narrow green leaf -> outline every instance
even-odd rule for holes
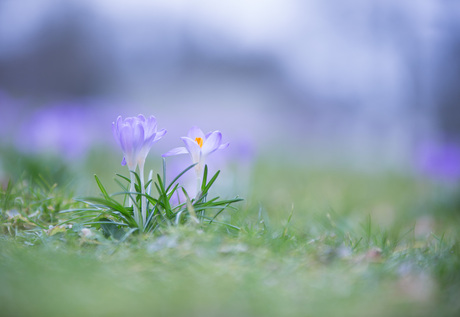
[[[203,192],[206,190],[204,190],[206,186],[207,180],[208,171],[208,167],[209,166],[205,165],[201,187],[201,191]]]
[[[144,225],[144,231],[148,231],[150,226],[153,226],[154,218],[155,220],[158,215],[160,215],[162,218],[163,216],[159,210],[158,210],[155,205],[154,207],[148,216]],[[156,211],[158,212],[155,212]]]
[[[95,197],[90,197],[85,199],[86,202],[91,203],[98,205],[100,205],[112,210],[117,211],[123,214],[126,218],[131,219],[132,219],[132,217],[129,211],[123,206],[111,198],[107,199]]]
[[[123,199],[123,205],[126,205],[126,201],[128,196],[126,192],[128,192],[128,188],[123,185],[118,179],[115,179],[115,181],[122,189],[125,195]],[[112,196],[115,196],[115,194],[112,194]]]
[[[199,221],[197,217],[196,213],[190,199],[188,194],[184,188],[182,186],[182,190],[184,194],[186,197],[186,203],[187,209],[192,219],[195,223],[199,223]]]
[[[151,179],[145,184],[144,188],[147,189],[150,184],[152,183],[153,179]]]
[[[164,187],[163,182],[159,174],[157,174],[158,184],[159,185],[161,190],[160,194],[162,195],[166,194],[166,192]]]
[[[234,225],[222,222],[217,221],[213,221],[213,223],[220,224],[227,226],[233,229],[240,230],[242,229]],[[207,220],[210,220],[211,218],[205,216],[204,218]]]
[[[139,175],[134,171],[130,171],[130,173],[132,173],[135,177],[136,181],[134,185],[134,186],[136,193],[134,194],[141,193],[141,181]]]
[[[106,218],[102,218],[97,222],[101,224],[101,227],[105,236],[108,237],[112,236],[114,239],[119,240],[125,235],[125,231],[121,228],[119,226],[120,224],[115,223],[112,221]],[[126,224],[122,224],[120,225],[124,225]]]
[[[206,193],[208,192],[210,188],[216,180],[220,173],[220,170],[216,172],[209,182],[205,187],[203,190],[203,194],[204,193],[208,194]]]
[[[282,236],[283,238],[287,236],[288,227],[292,218],[294,210],[294,206],[292,206],[291,212],[288,218],[287,222],[283,231],[283,235]]]
[[[164,157],[162,158],[163,176],[163,187],[165,187],[166,177],[166,158]]]
[[[75,217],[71,219],[66,220],[58,223],[57,225],[56,223],[56,226],[65,224],[71,222],[81,219],[93,217],[94,218],[96,218],[101,215],[96,216],[92,215],[85,215],[83,216]]]
[[[99,179],[96,174],[94,176],[96,180],[97,184],[103,195],[106,199],[109,199],[110,198],[106,190]]]
[[[131,228],[130,231],[129,229],[127,233],[126,231],[126,233],[119,241],[119,243],[121,243],[125,241],[131,234],[137,230],[139,229],[137,228]]]
[[[226,209],[228,205],[226,206],[225,206],[219,210],[209,222],[210,225],[215,219],[216,219],[218,215]]]
[[[179,185],[180,184],[176,184],[171,192],[170,191],[168,195],[168,199],[169,201],[177,189]]]
[[[124,185],[117,179],[115,179],[115,181],[120,187],[124,192],[127,192],[128,191],[128,187]]]
[[[156,182],[154,184],[157,190],[159,195],[161,196],[162,194],[162,192],[160,188]]]
[[[123,179],[127,181],[129,183],[131,183],[131,180],[129,178],[117,173],[116,176],[118,176]]]

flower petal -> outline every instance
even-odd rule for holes
[[[133,146],[133,132],[130,126],[124,124],[118,132],[119,142],[123,152],[125,153],[132,152]]]
[[[123,120],[121,116],[118,116],[116,122],[116,129],[118,130],[120,129],[120,125],[121,125]]]
[[[166,130],[161,130],[157,135],[157,125],[155,116],[151,116],[147,119],[141,113],[136,117],[128,117],[124,119],[120,116],[117,117],[116,121],[112,123],[112,132],[117,142],[120,146],[123,152],[124,157],[122,163],[124,165],[128,165],[130,170],[134,170],[137,164],[143,164],[148,153],[153,144],[161,138],[166,132]]]
[[[150,116],[144,123],[144,126],[146,138],[149,137],[157,132],[157,122],[155,117],[154,116]]]
[[[184,142],[188,152],[190,153],[193,163],[197,163],[200,161],[201,157],[201,149],[197,142],[195,140],[188,137],[181,137],[181,138]]]
[[[120,142],[120,132],[119,134],[120,127],[120,123],[122,119],[119,115],[116,121],[112,123],[112,132],[115,139],[118,144],[121,145]]]
[[[162,138],[162,137],[167,131],[164,129],[163,129],[157,133],[152,134],[151,136],[145,139],[143,144],[141,152],[142,152],[142,155],[146,157],[148,153],[153,145],[155,143]]]
[[[188,151],[185,147],[177,147],[179,148],[175,148],[162,155],[162,157],[167,157],[177,155],[190,153]]]
[[[134,123],[133,130],[133,142],[136,149],[140,149],[144,144],[145,138],[145,133],[143,124],[140,122],[138,121]]]
[[[145,117],[141,114],[140,113],[137,117],[137,118],[139,121],[144,122],[146,121]]]
[[[127,164],[126,161],[125,157],[123,157],[121,164],[123,166],[125,166]]]
[[[221,145],[221,141],[222,137],[221,132],[217,131],[213,131],[209,136],[204,143],[201,149],[204,156],[205,156],[217,150],[220,145]]]
[[[203,138],[201,139],[205,140],[205,136],[202,130],[196,126],[193,126],[189,131],[187,135],[190,139],[195,140],[197,138]]]
[[[229,145],[228,141],[227,143],[222,144],[217,148],[220,150],[227,148]]]
[[[154,140],[154,142],[156,142],[164,136],[167,132],[167,130],[165,129],[163,129],[161,130],[157,132],[156,132]]]

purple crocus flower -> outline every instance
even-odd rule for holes
[[[222,143],[222,135],[220,131],[213,131],[205,135],[201,129],[195,126],[194,125],[189,131],[186,137],[181,137],[186,147],[181,147],[175,148],[164,154],[161,156],[165,157],[182,154],[190,154],[193,163],[196,164],[195,169],[197,173],[197,177],[200,178],[204,167],[206,157],[217,150],[227,148],[230,143]]]
[[[145,160],[153,144],[163,137],[167,131],[164,129],[157,131],[157,124],[155,116],[150,116],[147,120],[142,114],[136,117],[128,117],[123,120],[121,116],[118,117],[116,122],[112,122],[112,130],[116,140],[122,149],[124,157],[121,165],[127,165],[130,171],[135,171],[137,166],[139,166],[139,175],[141,183],[142,203],[142,208],[140,212],[134,207],[134,216],[141,229],[146,221],[146,200],[145,195],[144,168]],[[130,192],[134,192],[134,183],[135,181],[133,173],[131,173],[131,181]]]
[[[116,121],[112,123],[112,130],[115,138],[122,150],[124,155],[122,162],[122,165],[128,165],[129,170],[134,171],[139,164],[139,167],[143,167],[147,155],[153,144],[163,137],[167,131],[164,129],[157,131],[157,124],[155,116],[150,116],[147,120],[143,115],[139,115],[136,117],[128,117],[123,120],[121,116],[118,117]]]

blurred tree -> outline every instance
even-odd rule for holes
[[[71,2],[57,6],[46,13],[46,17],[30,41],[17,53],[4,56],[0,60],[0,86],[14,93],[38,97],[70,97],[95,94],[102,91],[108,87],[114,72],[114,66],[108,53],[109,48],[105,46],[104,41],[100,41],[101,35],[92,36],[101,30],[95,27],[95,17],[91,15],[89,11]]]

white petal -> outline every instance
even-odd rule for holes
[[[205,138],[205,136],[202,130],[196,126],[193,126],[189,131],[187,136],[191,139],[194,140],[197,138],[202,138],[204,142]]]
[[[179,148],[175,148],[162,155],[162,157],[167,157],[177,155],[190,153],[188,151],[185,147],[177,147]]]
[[[197,142],[191,138],[185,137],[180,138],[183,140],[187,149],[191,156],[193,163],[197,163],[200,161],[201,157],[201,149]]]
[[[227,148],[229,145],[228,141],[227,143],[221,144],[218,148],[219,150]]]
[[[213,131],[209,136],[204,143],[201,150],[202,150],[203,155],[207,155],[217,150],[221,143],[222,136],[220,132],[218,131]]]

